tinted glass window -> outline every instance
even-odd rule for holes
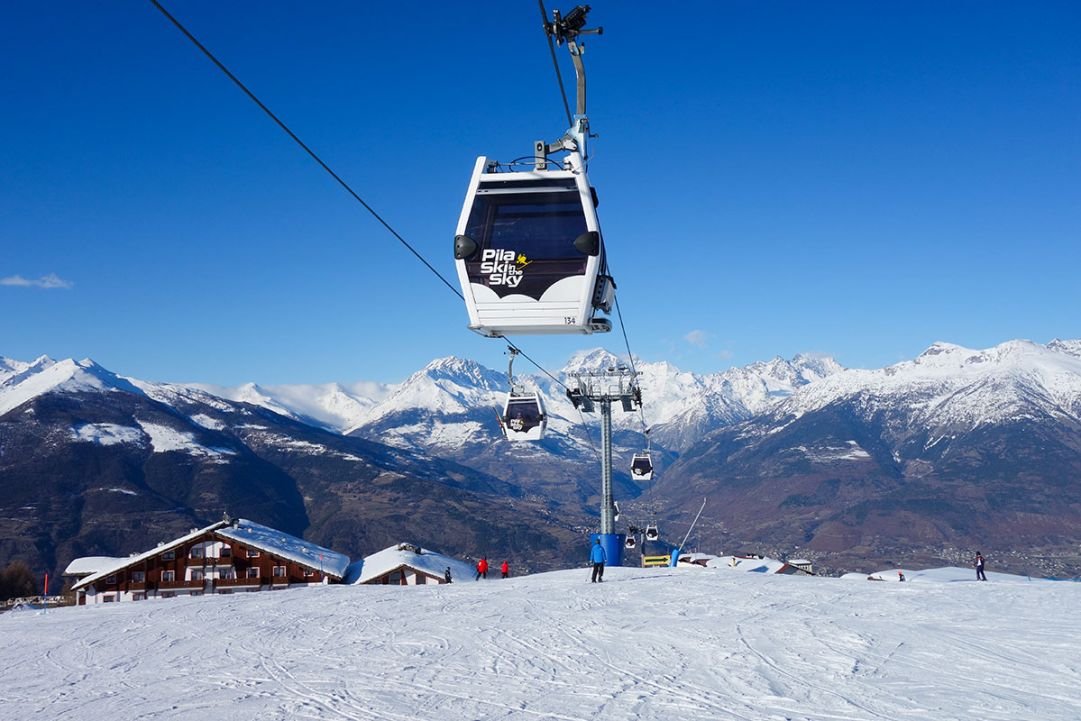
[[[532,399],[513,399],[508,402],[505,421],[510,428],[519,432],[523,432],[540,425],[542,420],[541,412],[537,401]]]
[[[514,251],[527,257],[529,261],[568,258],[584,261],[584,256],[574,248],[573,241],[588,229],[578,191],[550,192],[477,195],[470,216],[466,234],[475,240],[480,247]]]

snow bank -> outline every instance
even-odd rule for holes
[[[959,583],[978,583],[974,568],[944,567],[914,571],[905,569],[889,569],[869,574],[850,573],[845,575],[841,578],[856,580],[899,581],[898,570],[903,570],[906,582]],[[996,572],[986,572],[988,582],[1005,583],[1020,583],[1045,582],[1045,579],[1034,579],[1030,577]]]

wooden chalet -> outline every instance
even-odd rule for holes
[[[120,559],[76,580],[72,587],[78,605],[176,597],[180,595],[197,596],[209,593],[222,594],[282,589],[316,584],[341,582],[349,563],[348,557],[272,528],[243,519],[225,519],[166,543],[162,543],[152,550]],[[74,563],[68,568],[82,568],[89,564]]]

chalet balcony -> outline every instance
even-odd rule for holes
[[[248,578],[219,579],[214,580],[215,587],[223,588],[234,587],[248,587],[261,585],[263,579],[257,577],[253,578]]]
[[[159,590],[190,589],[203,589],[206,584],[206,580],[188,580],[166,581],[160,582],[156,585]]]

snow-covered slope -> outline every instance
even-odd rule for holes
[[[1081,716],[1076,640],[1081,634],[1081,583],[877,583],[695,569],[608,569],[604,584],[588,584],[586,568],[518,578],[414,587],[320,586],[304,589],[14,613],[0,615],[0,702],[9,721],[52,718],[129,720],[168,719],[380,719],[621,721],[638,720],[805,721],[932,719],[1074,721]]]
[[[348,385],[339,383],[271,385],[266,386],[250,383],[235,387],[228,387],[197,383],[188,385],[226,399],[265,407],[275,412],[323,427],[330,430],[343,431],[355,426],[370,415],[373,407],[388,396],[396,386],[362,381]]]

